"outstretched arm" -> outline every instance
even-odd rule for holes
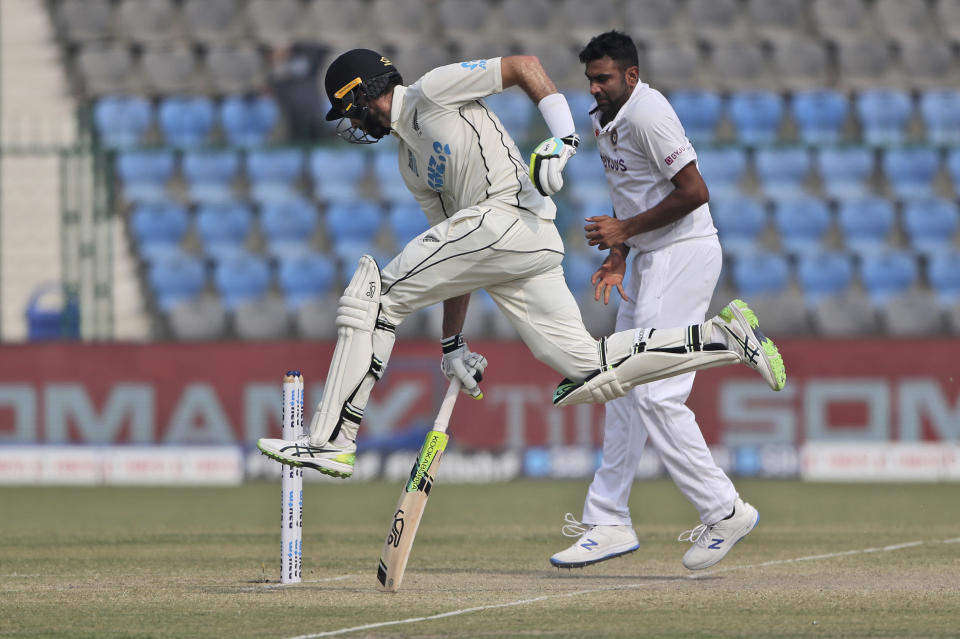
[[[519,86],[531,99],[534,103],[538,103],[548,95],[558,93],[557,88],[546,72],[536,56],[516,55],[501,58],[501,71],[503,90],[513,86]]]

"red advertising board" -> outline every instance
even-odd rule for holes
[[[305,373],[309,406],[318,403],[334,344],[301,342],[237,343],[73,344],[3,345],[0,349],[0,443],[251,443],[261,436],[279,436],[281,375],[290,368]],[[696,413],[709,444],[799,444],[806,440],[903,441],[960,441],[960,340],[837,340],[797,339],[780,342],[788,373],[788,386],[780,393],[771,392],[753,372],[740,365],[699,372],[689,403]],[[460,399],[451,422],[451,433],[461,448],[496,450],[536,445],[598,445],[601,440],[602,407],[584,406],[557,410],[549,401],[560,376],[535,360],[520,342],[471,342],[490,362],[483,385],[484,400]],[[375,389],[361,432],[371,444],[400,441],[409,428],[418,433],[431,422],[446,384],[439,371],[439,346],[431,341],[399,341],[385,377]],[[419,433],[410,438],[418,446]]]

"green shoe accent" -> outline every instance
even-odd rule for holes
[[[779,352],[776,346],[771,339],[768,338],[763,341],[761,345],[766,355],[777,383],[777,390],[781,390],[785,387],[786,379],[786,372],[782,357]]]
[[[757,329],[759,323],[755,313],[749,307],[746,302],[739,299],[735,299],[720,312],[719,315],[724,321],[729,322],[733,321],[733,313],[729,310],[729,306],[734,305],[738,307],[751,328]]]

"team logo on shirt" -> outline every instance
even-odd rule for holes
[[[421,128],[418,121],[418,111],[419,110],[415,109],[412,119],[412,127],[419,137],[422,133]]]
[[[616,146],[618,142],[619,137],[618,132],[616,128],[614,128],[611,134],[611,142],[613,146]]]

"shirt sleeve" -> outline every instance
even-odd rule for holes
[[[639,116],[635,113],[630,121],[644,150],[663,176],[669,180],[685,166],[696,159],[696,153],[685,132],[673,108],[662,97],[662,103],[651,109],[644,109]]]
[[[453,108],[502,91],[501,57],[484,60],[467,61],[436,68],[422,77],[420,84],[424,96],[439,105]]]

